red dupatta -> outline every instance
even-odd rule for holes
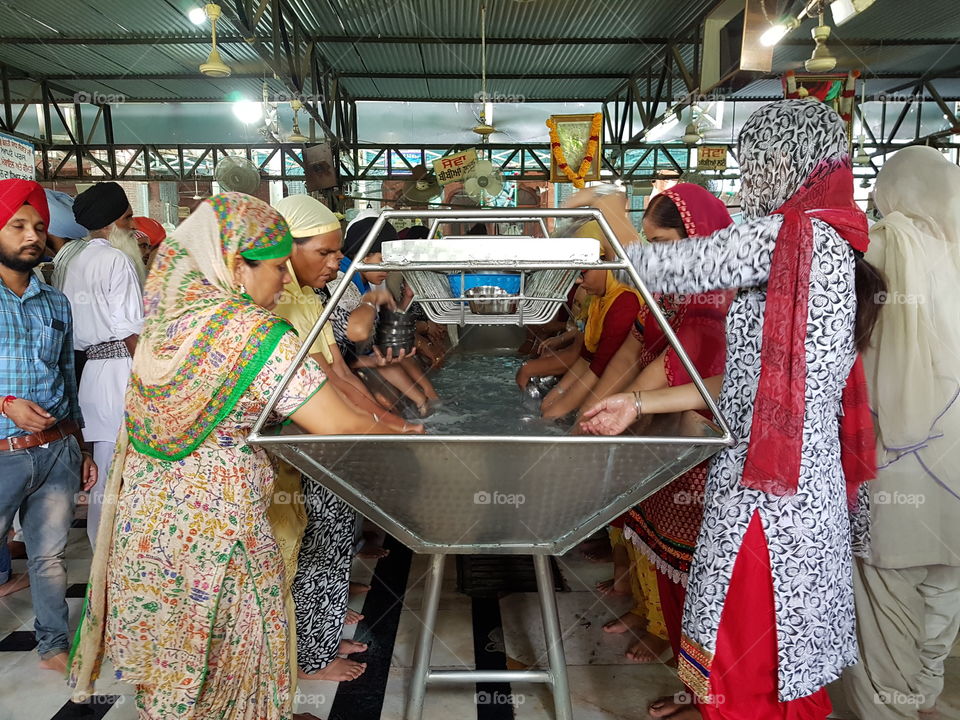
[[[726,313],[736,291],[722,290],[688,295],[665,295],[658,298],[671,326],[688,356],[700,375],[705,378],[722,373],[725,362],[725,327]],[[661,193],[673,202],[679,212],[688,238],[705,237],[730,225],[733,221],[724,203],[704,188],[688,183],[681,183]],[[670,386],[681,385],[692,381],[673,348],[668,348],[665,359],[665,372]],[[663,330],[644,315],[644,345],[648,352],[657,357],[667,345]]]
[[[798,490],[805,406],[806,365],[805,346],[810,277],[813,253],[813,218],[818,218],[832,226],[855,251],[865,252],[869,241],[866,216],[853,202],[853,176],[848,161],[823,162],[810,175],[797,193],[773,213],[784,217],[774,248],[763,323],[760,374],[742,482],[745,486],[778,495],[792,495]],[[840,435],[842,464],[850,497],[860,484],[876,475],[875,442],[862,362],[858,354],[843,393]]]

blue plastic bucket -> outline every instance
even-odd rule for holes
[[[511,295],[519,294],[520,287],[520,274],[484,273],[470,273],[464,274],[456,273],[448,275],[451,291],[454,297],[460,297],[469,289],[480,286],[496,286],[501,288]],[[461,277],[464,281],[461,289]]]

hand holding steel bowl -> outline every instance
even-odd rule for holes
[[[415,352],[416,330],[416,321],[414,316],[406,312],[392,309],[384,305],[379,308],[379,320],[376,333],[375,348],[388,362],[393,360],[411,356]]]

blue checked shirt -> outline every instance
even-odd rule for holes
[[[24,295],[20,298],[0,280],[0,398],[11,395],[33,401],[59,420],[74,419],[83,428],[82,416],[78,402],[74,360],[72,313],[67,298],[59,291],[39,281],[33,274]],[[0,438],[29,434],[15,425],[10,419],[0,415]]]

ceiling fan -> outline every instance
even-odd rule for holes
[[[494,125],[493,114],[493,97],[487,90],[486,43],[485,23],[486,7],[484,3],[480,8],[481,16],[481,91],[473,97],[479,102],[479,108],[474,110],[475,124],[468,129],[478,136],[481,144],[487,143],[492,134],[504,134],[513,141],[518,141],[509,133]]]

